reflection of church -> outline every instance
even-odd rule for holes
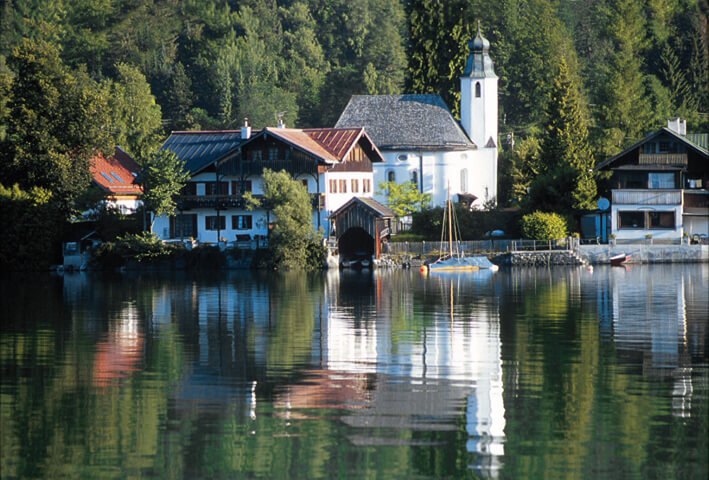
[[[332,303],[322,334],[326,339],[323,355],[325,367],[331,371],[374,376],[366,405],[341,419],[347,424],[360,427],[403,428],[417,430],[454,429],[458,416],[464,410],[468,437],[467,450],[479,457],[475,468],[487,476],[496,476],[504,450],[505,409],[503,399],[502,366],[499,311],[494,297],[479,297],[487,299],[464,313],[456,302],[461,291],[479,291],[480,285],[473,286],[471,282],[485,283],[490,278],[467,276],[433,279],[425,283],[424,302],[412,286],[391,286],[391,281],[403,280],[404,276],[389,276],[385,273],[372,278],[371,298],[362,298],[361,304],[353,303],[349,292],[342,304],[338,291],[351,291],[347,276],[330,277],[328,297]],[[394,317],[397,313],[397,306],[404,309],[399,316],[413,320],[412,328],[397,328]],[[382,443],[382,438],[357,438],[358,442]],[[368,316],[366,310],[370,305],[378,305]],[[352,282],[361,281],[361,277],[353,276]],[[433,316],[433,323],[423,316]],[[414,331],[419,328],[418,337],[414,338]],[[363,324],[363,318],[368,318],[368,324]],[[423,308],[431,310],[422,315]]]

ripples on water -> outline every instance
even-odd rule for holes
[[[165,275],[113,276],[74,274],[0,279],[2,321],[0,339],[0,453],[2,478],[61,477],[260,478],[707,478],[707,388],[709,267],[693,265],[586,269],[525,269],[423,277],[417,272],[397,271],[368,274],[349,272],[310,275],[237,272],[214,276]]]

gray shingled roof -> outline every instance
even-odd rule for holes
[[[336,123],[336,128],[349,127],[364,127],[378,148],[385,150],[403,150],[407,149],[428,150],[454,150],[476,148],[467,136],[439,95],[429,94],[411,94],[407,95],[353,95]]]

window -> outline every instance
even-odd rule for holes
[[[170,238],[174,238],[197,237],[197,214],[182,214],[176,216],[170,217]]]
[[[644,229],[645,225],[645,213],[641,211],[619,211],[618,214],[618,229]]]
[[[648,173],[648,188],[653,189],[675,189],[675,173]]]
[[[271,161],[276,160],[278,156],[278,149],[274,147],[275,148],[269,148],[268,153],[268,159]]]
[[[411,180],[418,188],[418,172],[414,170],[414,171],[411,172]]]
[[[475,96],[476,98],[480,98],[481,96],[481,86],[480,82],[476,82],[475,87]]]
[[[345,180],[340,180],[339,183],[339,189],[340,193],[347,193],[347,181]]]
[[[633,172],[627,172],[619,171],[614,174],[614,188],[625,189],[643,189],[647,188],[647,179],[645,173]]]
[[[242,194],[246,192],[252,192],[252,183],[249,179],[244,181],[231,181],[232,187],[232,195],[238,195]]]
[[[306,191],[308,190],[308,183],[307,179],[302,179],[304,180],[301,180],[302,185],[305,187]]]
[[[115,183],[114,179],[107,174],[103,172],[101,172],[101,175],[110,183]]]
[[[330,181],[329,179],[329,193],[337,193],[337,180],[335,180],[331,179]]]
[[[232,230],[248,230],[252,228],[252,215],[232,215]]]
[[[675,216],[674,212],[648,212],[649,226],[650,229],[675,229]]]
[[[371,183],[369,179],[363,179],[363,193],[369,193],[371,190]]]
[[[257,161],[261,161],[262,159],[262,152],[261,150],[257,150],[252,152],[252,160]]]
[[[217,222],[217,216],[209,216],[205,217],[205,229],[210,231],[219,230],[226,230],[226,220],[225,216],[218,216],[219,222]]]
[[[359,191],[359,181],[356,179],[352,179],[351,182],[351,189],[352,193],[358,193]]]
[[[397,160],[401,161],[405,161],[408,160],[408,155],[402,154],[397,156]]]
[[[462,169],[460,175],[460,191],[463,192],[467,192],[468,190],[468,174],[467,169]]]
[[[216,187],[217,183],[215,182],[206,182],[205,187],[206,185],[206,195],[217,195]],[[221,192],[220,190],[219,195],[228,195],[228,189],[229,187],[228,182],[219,182]]]
[[[391,182],[395,182],[395,173],[393,170],[389,170],[387,173],[387,181]]]
[[[115,172],[111,172],[111,174],[118,182],[123,183],[123,181],[121,177],[116,173]]]
[[[197,182],[189,182],[184,185],[184,186],[182,190],[182,194],[185,195],[197,195]]]

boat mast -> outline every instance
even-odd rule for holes
[[[451,210],[450,191],[450,185],[448,185],[447,203],[448,215],[448,222],[449,244],[449,253],[452,258],[453,256],[453,245],[452,222],[452,214]]]

